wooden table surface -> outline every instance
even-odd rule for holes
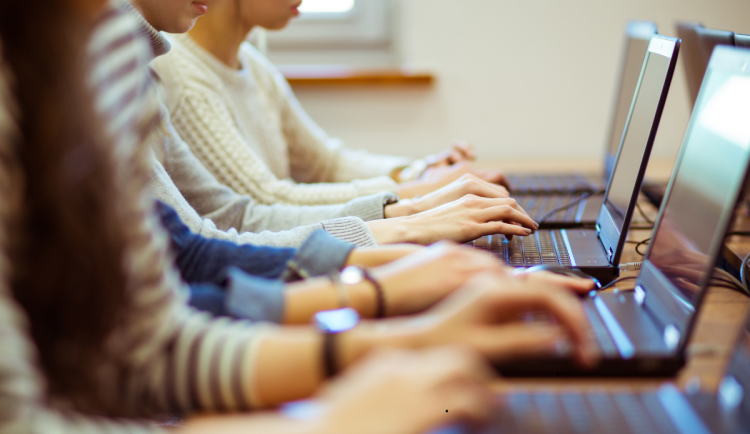
[[[511,391],[515,389],[539,389],[559,391],[568,389],[643,390],[655,389],[665,382],[672,382],[683,389],[688,383],[698,381],[702,390],[715,391],[725,371],[737,335],[744,322],[750,303],[750,299],[735,291],[723,288],[711,287],[700,311],[696,328],[692,336],[687,350],[688,358],[687,364],[677,376],[671,379],[625,378],[600,378],[588,379],[566,378],[544,378],[500,379],[492,386],[499,392]],[[739,257],[750,253],[750,237],[732,237],[727,244],[726,249]],[[634,244],[627,244],[623,256],[622,262],[639,262],[643,258],[635,252]],[[630,230],[629,240],[640,241],[651,236],[651,230]],[[750,218],[742,214],[736,225],[737,230],[741,229],[750,230]],[[646,215],[653,221],[657,212],[655,208],[641,200]],[[633,221],[633,226],[645,226],[649,224],[636,212]],[[627,281],[617,286],[621,290],[632,289],[634,281]],[[622,273],[623,277],[637,273]]]

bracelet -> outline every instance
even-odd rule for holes
[[[341,280],[340,273],[334,269],[328,276],[330,280],[336,291],[338,301],[339,305],[339,308],[349,308],[349,300],[348,291],[346,287]]]
[[[386,314],[386,306],[385,295],[383,289],[381,285],[371,274],[368,269],[364,268],[363,267],[362,271],[364,279],[368,281],[372,284],[374,288],[376,293],[377,305],[376,310],[376,314],[375,318],[385,318]]]

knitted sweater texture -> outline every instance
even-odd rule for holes
[[[384,191],[397,192],[397,184],[388,176],[395,168],[409,164],[410,159],[372,154],[345,148],[341,141],[330,137],[312,121],[299,104],[287,82],[275,66],[249,43],[244,43],[239,53],[240,70],[233,69],[221,62],[186,35],[171,36],[172,51],[154,61],[153,66],[167,89],[165,101],[176,129],[189,145],[196,156],[217,179],[239,193],[249,195],[262,204],[316,205],[342,203],[358,197]]]

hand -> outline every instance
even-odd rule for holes
[[[322,391],[319,397],[326,410],[318,432],[328,434],[421,434],[443,426],[461,421],[480,422],[488,420],[492,415],[494,396],[482,385],[493,377],[493,373],[475,353],[463,348],[440,348],[415,352],[402,350],[377,353],[368,357]]]
[[[429,167],[451,165],[465,160],[472,161],[476,159],[475,151],[470,143],[465,141],[457,141],[452,144],[450,148],[438,154],[427,156],[425,161]]]
[[[510,196],[508,190],[501,186],[490,183],[481,179],[477,176],[473,174],[464,174],[455,181],[425,196],[418,199],[407,199],[385,207],[385,218],[392,218],[417,214],[457,200],[467,195],[474,195],[479,197],[494,198],[507,198]]]
[[[482,272],[494,270],[500,273],[506,273],[511,278],[509,269],[505,268],[491,255],[446,242],[441,242],[400,260],[371,270],[372,274],[382,285],[386,303],[386,314],[390,316],[405,315],[419,312],[433,305],[463,285],[471,278]]]
[[[468,163],[461,161],[462,162],[447,166],[446,165],[434,166],[426,169],[419,179],[400,184],[398,194],[400,198],[405,199],[412,198],[418,196],[424,196],[440,188],[445,186],[458,179],[465,174],[472,173],[473,170]]]
[[[547,287],[547,286],[564,288],[576,294],[583,295],[588,293],[595,288],[595,283],[590,279],[565,276],[545,271],[538,271],[540,272],[524,273],[520,274],[515,277],[529,284],[539,287]]]
[[[429,324],[418,340],[419,345],[430,346],[457,343],[468,345],[493,360],[545,355],[560,355],[561,350],[572,349],[578,362],[585,366],[592,366],[599,359],[599,352],[580,300],[567,289],[548,285],[541,285],[521,279],[507,279],[496,273],[484,273],[474,278],[462,289],[454,293],[425,314],[423,318],[415,317],[416,324]],[[523,313],[546,312],[556,319],[556,323],[532,324],[519,320]]]
[[[413,216],[391,219],[370,221],[367,224],[378,244],[390,244],[407,242],[426,245],[442,240],[449,240],[461,243],[470,241],[485,235],[496,234],[527,236],[539,227],[518,204],[514,199],[494,199],[482,198],[472,195],[468,195],[459,200]]]

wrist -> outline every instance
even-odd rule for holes
[[[384,208],[384,217],[388,219],[406,216],[410,215],[410,211],[414,208],[414,201],[411,199],[404,199],[392,204],[386,205]]]
[[[374,220],[366,223],[378,245],[379,244],[413,243],[414,235],[410,233],[411,225],[411,217],[401,217],[397,218],[384,220]]]
[[[423,345],[419,343],[424,341],[425,325],[414,322],[414,319],[390,319],[392,320],[368,321],[363,321],[357,327],[338,336],[338,346],[339,350],[338,357],[339,366],[343,368],[351,365],[375,348],[384,347],[404,349],[418,348]]]

